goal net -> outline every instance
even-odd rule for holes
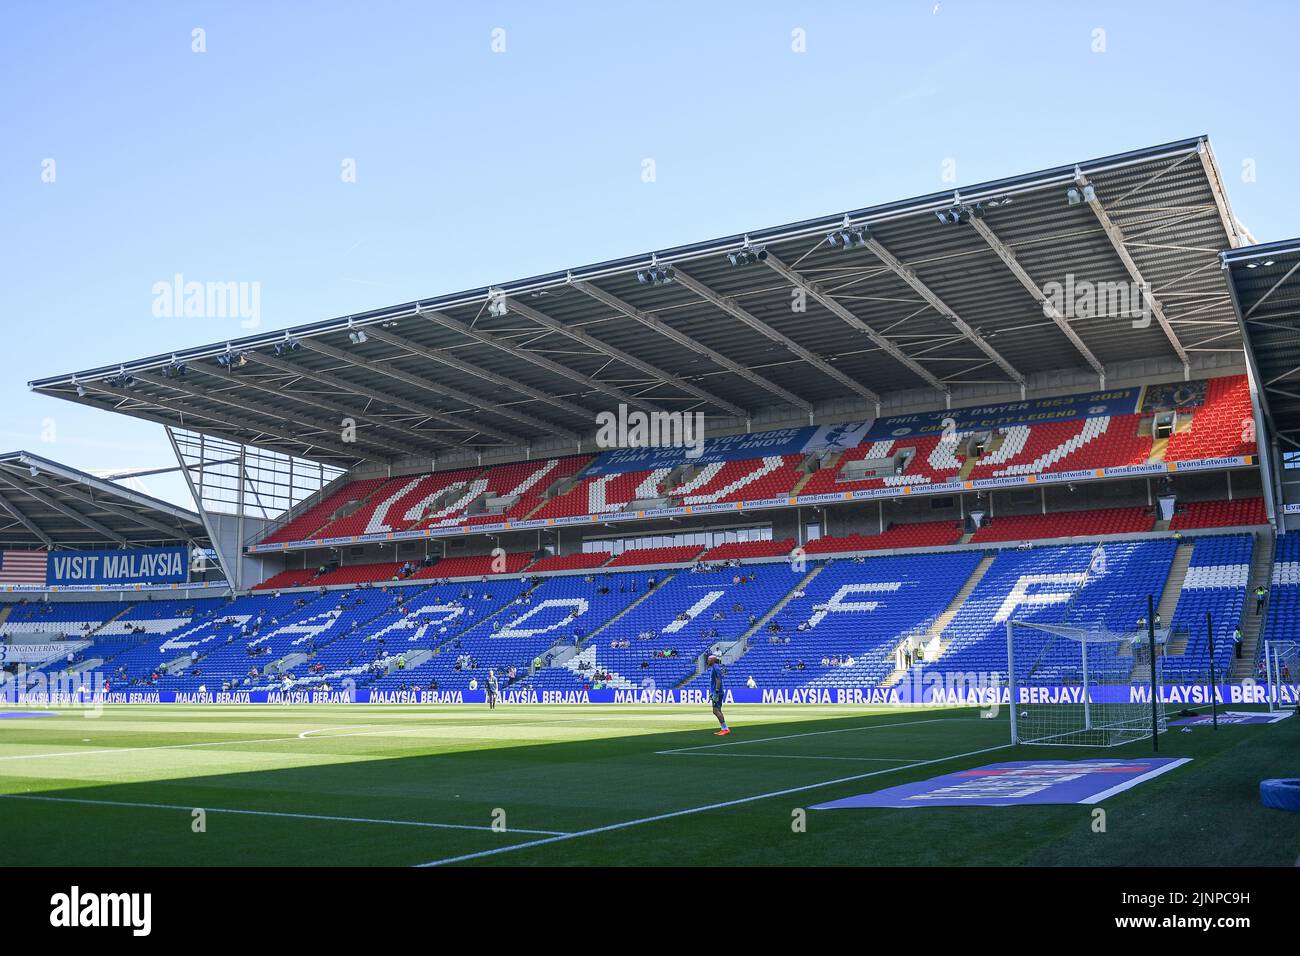
[[[1150,637],[1145,630],[1120,631],[1009,619],[1006,626],[1012,737],[1013,743],[1108,747],[1145,739],[1165,729],[1164,705],[1157,699],[1153,710],[1151,686],[1161,687],[1163,650],[1169,631],[1156,631],[1156,654],[1152,660]],[[1054,688],[1049,694],[1031,694],[1021,702],[1021,688],[1030,686]]]
[[[1295,708],[1297,702],[1294,689],[1300,682],[1300,642],[1293,640],[1268,639],[1264,642],[1260,676],[1267,684],[1267,701],[1270,712]]]

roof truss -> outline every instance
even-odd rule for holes
[[[678,268],[675,272],[675,281],[763,336],[783,346],[811,367],[877,407],[882,400],[877,393],[830,365],[825,360],[755,316],[730,298],[723,296]]]

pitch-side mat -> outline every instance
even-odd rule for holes
[[[1151,757],[1139,759],[1111,759],[1018,761],[991,764],[812,806],[811,809],[950,807],[959,806],[1010,806],[1044,804],[1094,804],[1175,769],[1192,759]]]

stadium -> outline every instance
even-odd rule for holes
[[[35,250],[60,242],[57,268],[11,248],[10,418],[0,469],[0,802],[6,871],[52,926],[101,926],[92,893],[147,887],[184,930],[254,927],[257,932],[375,930],[371,905],[401,910],[448,886],[516,919],[553,908],[562,921],[590,883],[534,887],[517,907],[471,879],[562,867],[690,868],[726,883],[701,886],[730,929],[753,897],[731,872],[817,867],[891,868],[870,923],[934,909],[955,925],[1006,911],[1078,926],[1154,912],[1143,893],[1213,889],[1212,905],[1160,897],[1161,916],[1250,920],[1239,872],[1300,866],[1300,358],[1300,240],[1257,239],[1261,191],[1283,203],[1287,184],[1237,174],[1242,135],[1222,108],[1190,110],[1230,129],[1213,140],[1179,113],[1034,143],[982,112],[981,173],[890,193],[872,179],[882,153],[907,166],[923,123],[879,139],[755,146],[772,223],[703,202],[745,163],[717,161],[705,133],[744,138],[751,107],[771,118],[819,84],[770,64],[708,108],[662,91],[680,151],[663,146],[640,205],[600,178],[602,135],[620,126],[584,72],[582,109],[536,105],[567,87],[527,57],[537,34],[511,26],[510,116],[546,117],[545,131],[485,133],[465,117],[499,116],[500,90],[455,58],[426,63],[442,139],[360,153],[363,188],[352,189],[346,151],[337,207],[313,177],[337,176],[329,118],[353,114],[366,147],[423,123],[400,37],[384,68],[325,108],[316,98],[343,47],[304,43],[293,82],[266,66],[285,46],[269,12],[260,55],[270,104],[232,140],[178,151],[146,174],[113,167],[119,142],[99,125],[100,179],[67,158],[12,233]],[[255,104],[221,32],[195,29],[185,66],[161,59],[131,87],[141,103]],[[138,296],[137,263],[164,261],[145,333],[107,306],[73,320],[60,315],[97,296]],[[223,191],[211,170],[252,155],[270,183]],[[940,114],[923,83],[872,109],[892,117]],[[147,218],[139,197],[185,196],[195,183],[207,208]],[[765,10],[716,51],[672,54],[722,66]],[[834,171],[846,152],[865,170],[847,194]],[[279,281],[274,294],[239,278],[249,261]],[[683,186],[681,155],[718,175]],[[931,7],[936,31],[972,15]],[[440,188],[436,217],[411,183]],[[343,866],[369,868],[353,885],[331,875]],[[1127,71],[1123,97],[1152,92]],[[362,52],[372,26],[349,22]],[[490,185],[493,211],[471,214]]]
[[[1068,807],[1043,807],[1043,834],[994,849],[861,854],[862,806],[906,806],[925,781],[976,766],[1138,759],[1142,787],[1110,797],[1117,818],[1156,797],[1199,804],[1205,823],[1233,831],[1232,851],[1208,845],[1195,863],[1293,863],[1297,846],[1275,840],[1253,788],[1294,744],[1297,537],[1287,534],[1300,494],[1284,477],[1297,427],[1287,354],[1300,259],[1296,244],[1250,245],[1233,216],[1208,139],[1198,137],[964,188],[255,335],[38,379],[34,392],[161,424],[199,511],[189,513],[22,451],[4,457],[6,706],[4,800],[19,862],[57,861],[56,831],[75,840],[86,863],[309,863],[321,839],[373,864],[599,864],[616,838],[621,862],[659,865],[708,840],[752,863],[1174,863],[1190,851],[1158,828],[1139,840],[1084,846],[1055,832]],[[890,830],[1006,826],[993,807],[879,812]],[[154,838],[191,806],[218,820],[228,839],[189,845]],[[709,738],[713,670],[723,672],[731,739]],[[171,550],[186,556],[160,574],[145,557]],[[1224,728],[1177,735],[1176,724],[1218,719]],[[1234,727],[1232,714],[1257,714],[1268,728]],[[817,809],[806,836],[789,821]],[[892,797],[854,805],[864,789]],[[704,831],[724,807],[728,827]]]

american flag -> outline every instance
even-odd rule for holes
[[[37,551],[0,551],[0,585],[37,585],[42,586],[46,585],[47,562],[47,553]]]

